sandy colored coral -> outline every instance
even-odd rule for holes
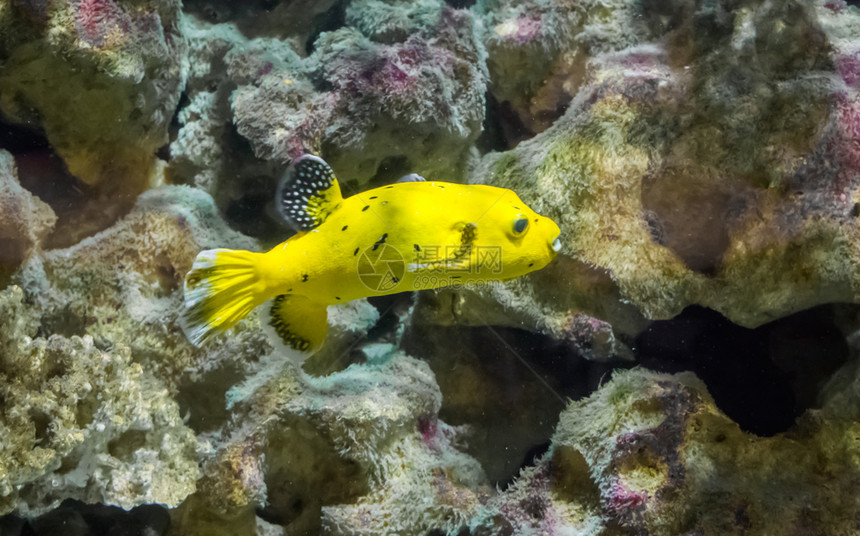
[[[30,255],[52,229],[56,221],[56,216],[49,206],[20,186],[17,179],[14,160],[8,152],[0,151],[0,284],[5,283],[13,271],[17,269]]]
[[[788,434],[763,439],[743,432],[716,408],[704,385],[693,374],[666,375],[640,370],[620,373],[590,398],[572,404],[562,415],[548,455],[534,467],[525,470],[516,484],[490,502],[488,509],[472,522],[472,529],[484,534],[518,533],[528,529],[550,534],[601,534],[610,529],[624,533],[646,530],[656,534],[788,534],[806,531],[825,534],[846,534],[854,531],[858,506],[853,497],[860,468],[855,461],[860,450],[855,423],[840,416],[842,404],[827,404],[823,410],[808,412]],[[840,396],[854,397],[851,388],[840,391]],[[856,362],[847,368],[856,370]]]
[[[855,203],[860,191],[860,161],[854,152],[857,90],[833,78],[833,63],[855,45],[839,36],[860,25],[860,17],[853,11],[836,16],[829,8],[747,6],[733,13],[734,26],[699,9],[679,13],[676,27],[660,43],[597,55],[588,61],[586,78],[566,113],[548,130],[506,152],[487,154],[472,175],[472,180],[515,189],[530,206],[560,223],[564,246],[554,266],[504,287],[486,289],[485,294],[511,310],[509,322],[526,315],[536,327],[563,339],[578,310],[609,322],[617,331],[635,333],[647,318],[670,318],[692,303],[714,308],[740,325],[752,327],[819,304],[846,299],[857,300],[859,258]],[[726,39],[711,47],[703,44],[709,38],[689,28],[701,22],[710,24]],[[784,44],[790,37],[769,30],[775,18],[782,20],[794,39],[807,41],[806,47]],[[741,90],[738,73],[743,73],[749,88]],[[769,55],[755,55],[768,42]],[[750,60],[740,63],[733,58],[737,53]],[[832,27],[832,49],[825,46]],[[742,91],[742,100],[730,97]]]
[[[291,532],[324,531],[331,534],[412,534],[430,527],[459,526],[479,504],[479,490],[485,479],[476,461],[456,450],[451,443],[457,432],[437,419],[441,397],[428,366],[387,346],[371,352],[374,361],[320,378],[304,376],[290,366],[237,404],[235,417],[216,453],[204,467],[205,476],[193,501],[182,507],[182,534],[195,534],[196,520],[219,516],[227,532],[254,527],[253,517],[247,517],[256,503],[264,519],[284,526]]]
[[[24,301],[24,292],[12,285],[0,293],[0,313],[5,320],[0,336],[3,349],[0,360],[0,394],[4,407],[0,430],[3,440],[0,444],[0,509],[5,513],[15,508],[22,513],[39,513],[67,498],[120,505],[127,508],[152,501],[175,506],[194,490],[198,476],[196,442],[193,432],[182,423],[177,406],[161,383],[132,362],[128,348],[118,343],[107,350],[99,349],[90,336],[67,338],[56,334],[47,339],[38,336],[38,315]]]
[[[14,2],[2,14],[18,30],[1,43],[0,108],[9,120],[41,130],[72,176],[81,181],[80,190],[84,193],[73,208],[63,207],[63,234],[55,237],[56,245],[67,245],[108,225],[130,208],[136,195],[158,178],[159,166],[155,151],[169,140],[167,130],[184,81],[182,66],[185,44],[178,32],[179,4],[170,0],[150,2],[144,7],[137,3],[109,0],[77,0],[69,2],[52,2],[42,10],[32,10],[38,3]],[[42,176],[37,179],[44,183],[58,177]]]

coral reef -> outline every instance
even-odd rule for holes
[[[555,267],[508,287],[485,289],[483,299],[508,304],[533,325],[563,339],[574,315],[583,312],[608,322],[621,333],[636,333],[645,318],[670,318],[692,303],[714,308],[738,324],[752,327],[822,303],[854,298],[858,284],[857,227],[854,223],[860,173],[856,157],[853,111],[858,91],[833,75],[833,64],[850,65],[843,57],[857,46],[843,37],[860,24],[854,9],[837,15],[830,8],[791,4],[746,6],[721,19],[706,9],[678,10],[659,44],[640,46],[594,56],[587,64],[585,79],[567,111],[547,130],[508,152],[487,154],[471,175],[473,180],[515,189],[531,207],[561,222],[564,258]],[[587,290],[575,280],[589,271],[603,281]],[[773,30],[775,19],[792,31],[785,34]],[[709,34],[692,30],[700,23],[709,25]]]
[[[0,4],[0,462],[0,530],[14,534],[137,532],[183,536],[230,534],[501,534],[852,534],[860,518],[858,308],[860,283],[860,10],[840,0],[799,1],[461,0],[257,0],[252,2],[149,0],[11,0]],[[330,308],[328,338],[322,350],[300,366],[272,350],[256,312],[200,348],[190,344],[180,329],[184,277],[199,250],[222,247],[262,251],[293,233],[272,208],[275,185],[292,158],[307,151],[327,158],[349,194],[408,175],[507,187],[562,228],[560,255],[545,269],[505,283],[361,300]]]
[[[487,509],[470,524],[474,534],[519,534],[529,530],[547,534],[603,534],[605,530],[631,534],[642,530],[657,534],[787,534],[796,533],[847,534],[856,530],[857,504],[849,490],[856,490],[858,473],[856,424],[851,415],[856,412],[855,387],[841,388],[821,410],[808,413],[790,434],[765,439],[744,433],[715,406],[704,385],[693,374],[663,375],[639,369],[618,374],[590,398],[574,403],[562,413],[549,453],[505,492],[489,501]],[[848,367],[853,383],[856,361]]]
[[[112,223],[133,205],[136,195],[157,179],[160,169],[155,152],[168,141],[167,131],[184,82],[183,62],[186,44],[178,32],[179,2],[169,0],[140,3],[109,0],[76,0],[71,2],[4,2],[2,26],[13,28],[0,43],[0,111],[12,121],[40,129],[73,176],[80,180],[87,195],[75,207],[59,212],[64,231],[54,241],[59,245],[67,245]],[[41,182],[49,182],[51,177],[40,177]]]
[[[49,206],[20,186],[18,180],[12,155],[5,151],[0,151],[0,285],[5,286],[11,275],[35,250],[53,228],[57,217]]]
[[[487,74],[475,22],[467,11],[450,9],[440,0],[424,0],[412,3],[371,1],[349,3],[342,26],[317,36],[310,56],[302,57],[304,49],[294,50],[292,42],[263,37],[249,41],[231,24],[208,25],[189,19],[182,25],[189,38],[188,103],[179,110],[180,130],[170,148],[172,160],[167,172],[169,180],[207,188],[231,220],[243,226],[243,214],[251,213],[246,231],[259,236],[278,228],[275,217],[260,225],[259,214],[266,212],[278,176],[292,158],[306,152],[322,154],[343,180],[363,184],[371,180],[390,181],[410,172],[451,180],[463,178],[473,143],[481,132]],[[392,13],[379,24],[380,13]]]
[[[0,394],[4,409],[0,427],[4,439],[0,447],[0,508],[4,513],[16,508],[20,513],[39,512],[56,505],[68,497],[129,507],[157,501],[174,507],[195,489],[198,473],[195,434],[182,423],[177,405],[162,385],[131,360],[129,349],[118,343],[106,352],[97,348],[91,336],[67,338],[57,334],[46,338],[38,337],[38,312],[24,302],[24,294],[19,287],[12,286],[0,292],[0,314],[4,320],[0,340],[3,352],[0,356]]]
[[[198,492],[180,510],[176,524],[182,534],[251,534],[255,529],[254,507],[260,505],[262,519],[285,527],[291,533],[364,534],[420,534],[426,527],[459,528],[474,512],[490,489],[482,487],[486,478],[477,462],[453,448],[458,432],[437,419],[442,396],[427,365],[394,350],[389,344],[367,349],[370,362],[319,378],[304,376],[292,367],[284,367],[281,373],[239,402],[218,449],[205,465]]]
[[[43,333],[67,336],[90,336],[101,345],[123,344],[128,347],[135,361],[144,365],[174,391],[185,375],[192,376],[222,365],[224,359],[243,360],[258,354],[266,347],[260,334],[239,330],[227,341],[221,352],[207,353],[193,347],[185,338],[178,324],[183,276],[199,250],[229,244],[238,248],[256,249],[254,241],[229,229],[219,217],[209,196],[202,192],[185,187],[172,186],[151,190],[140,196],[133,210],[113,226],[68,248],[46,251],[32,257],[12,279],[24,290],[28,302],[39,312],[38,318]]]
[[[588,0],[580,2],[557,2],[550,0],[513,1],[509,0],[480,0],[475,11],[485,27],[483,41],[487,49],[490,80],[489,90],[501,107],[499,111],[508,144],[515,144],[524,135],[532,135],[544,131],[562,114],[587,78],[587,65],[592,58],[601,54],[622,49],[645,42],[651,36],[641,21],[642,8],[634,2],[610,0]],[[516,132],[518,124],[524,132]],[[506,111],[514,117],[505,117]]]

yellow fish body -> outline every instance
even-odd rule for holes
[[[229,328],[256,307],[271,299],[265,322],[282,345],[304,352],[315,351],[324,341],[327,324],[326,306],[360,298],[455,285],[479,284],[516,277],[548,265],[559,249],[559,227],[550,219],[540,216],[523,203],[513,191],[497,187],[439,182],[403,182],[366,191],[344,199],[332,169],[320,158],[305,154],[293,163],[278,188],[277,202],[280,213],[300,231],[296,235],[265,253],[224,249],[207,250],[199,253],[185,281],[185,312],[182,323],[189,340],[198,345],[215,332]]]

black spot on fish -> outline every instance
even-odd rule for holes
[[[356,248],[353,255],[356,256],[359,251],[360,248]]]
[[[534,264],[535,263],[529,263],[528,267],[532,267]]]
[[[308,274],[303,274],[302,277],[302,282],[304,282],[308,281]]]
[[[377,199],[377,196],[371,196],[369,199],[371,200],[376,199]]]
[[[374,244],[372,248],[373,252],[377,249],[379,245],[384,244],[387,238],[388,234],[389,233],[384,233]]]
[[[414,249],[417,251],[421,251],[421,249],[419,245],[418,244],[414,244]]]
[[[341,300],[341,298],[337,296],[335,296],[336,301],[337,300]]]
[[[342,231],[343,231],[347,230],[348,226],[349,225],[345,225],[342,227]]]
[[[520,207],[514,206],[513,207],[514,209],[519,210],[520,210]]]
[[[366,211],[369,207],[369,205],[367,205],[363,207],[362,210],[362,211]]]
[[[398,277],[394,276],[392,276],[392,282],[396,283],[400,281],[400,279]]]
[[[389,189],[395,187],[392,185],[388,185],[390,186],[386,186],[385,189]]]

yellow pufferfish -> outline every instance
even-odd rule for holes
[[[279,184],[276,201],[280,214],[299,231],[266,253],[225,249],[200,251],[185,280],[185,308],[182,325],[190,341],[198,346],[215,333],[231,327],[251,311],[268,300],[264,324],[277,346],[283,345],[299,352],[313,352],[323,344],[327,329],[327,306],[366,297],[386,295],[405,291],[484,283],[517,277],[548,265],[560,248],[560,229],[553,221],[534,212],[511,190],[490,186],[428,181],[418,177],[343,198],[335,175],[325,160],[307,154],[294,161]]]

